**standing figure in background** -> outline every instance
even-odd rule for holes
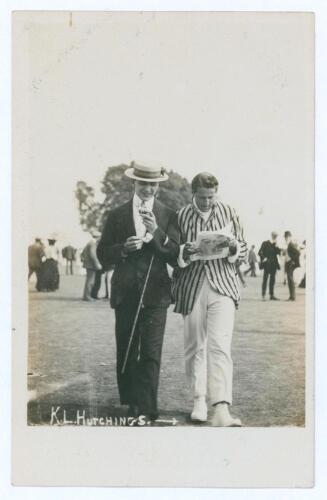
[[[102,276],[104,273],[104,278],[105,294],[102,298],[107,299],[109,298],[109,288],[108,281],[110,281],[112,273],[114,266],[109,265],[102,269],[96,271],[94,284],[92,288],[91,295],[92,298],[96,300],[100,298],[98,295],[101,288],[102,282]]]
[[[41,242],[41,238],[35,238],[35,242],[28,247],[28,269],[29,267],[28,276],[28,281],[34,272],[36,273],[36,289],[39,290],[39,276],[42,263],[42,259],[44,259],[44,248]]]
[[[76,249],[70,245],[68,245],[62,249],[62,256],[66,261],[66,275],[69,275],[67,274],[73,275],[74,273],[73,267],[73,263],[75,260],[76,253]]]
[[[251,272],[250,277],[256,277],[256,269],[257,257],[255,251],[255,245],[252,245],[249,251],[248,257],[248,261],[249,267],[244,273],[244,277],[245,276],[250,272]]]
[[[103,272],[104,274],[104,270],[102,269],[98,270],[96,270],[95,275],[94,283],[91,292],[91,297],[96,300],[99,299],[98,294],[101,287],[102,277]]]
[[[295,286],[293,274],[294,270],[300,266],[299,257],[300,259],[300,252],[295,244],[292,240],[292,235],[290,231],[285,231],[284,236],[287,245],[286,254],[286,262],[285,266],[286,270],[288,285],[290,295],[287,301],[295,301],[296,297],[295,296]]]
[[[106,299],[110,299],[109,288],[111,282],[111,278],[114,270],[114,266],[112,265],[110,265],[106,267],[104,283],[105,285],[105,294],[103,298]]]
[[[56,239],[50,238],[47,245],[44,250],[45,255],[45,259],[41,266],[39,278],[39,291],[56,291],[59,287],[59,279],[60,281],[58,266],[59,253],[59,249],[56,244]]]
[[[102,270],[102,267],[97,257],[96,251],[97,247],[97,240],[101,234],[97,231],[93,231],[91,234],[92,238],[91,239],[84,248],[81,254],[81,259],[83,263],[83,266],[86,270],[86,276],[83,297],[83,301],[93,301],[92,294],[92,290],[95,282],[96,272]]]
[[[260,269],[263,269],[262,295],[262,299],[265,300],[265,296],[266,292],[268,277],[269,277],[269,288],[270,300],[279,300],[274,294],[275,279],[276,273],[280,268],[278,257],[281,253],[281,249],[277,245],[277,240],[278,234],[275,232],[271,232],[271,239],[263,242],[259,251],[260,263]]]

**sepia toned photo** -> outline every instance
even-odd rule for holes
[[[18,484],[58,485],[201,486],[308,486],[312,484],[313,422],[313,308],[314,148],[314,17],[311,13],[209,12],[20,12],[13,13],[13,212],[14,252],[19,263],[13,270],[15,297],[13,352],[13,455]],[[17,454],[25,437],[36,454],[42,434],[56,444],[50,454],[55,461],[56,447],[76,455],[84,439],[103,450],[104,442],[117,449],[115,473],[106,477],[101,471],[79,480],[65,468],[36,475],[36,464],[23,468],[24,455]],[[156,469],[147,448],[142,456],[142,472],[154,470],[151,480],[132,472],[126,483],[122,477],[120,440],[132,448],[151,439],[161,448],[192,446],[193,456],[185,450],[189,468]],[[255,477],[240,474],[237,479],[215,473],[234,461],[225,457],[226,443],[242,457],[248,448],[272,450],[278,444],[284,455]],[[191,475],[201,458],[205,441],[209,465],[203,480]],[[301,461],[290,464],[297,446],[302,446]],[[213,459],[219,442],[221,458]],[[91,451],[95,469],[98,458]]]

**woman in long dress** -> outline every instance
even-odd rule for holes
[[[54,291],[59,289],[59,273],[58,266],[59,250],[57,246],[55,245],[56,241],[55,239],[48,239],[48,245],[44,250],[45,255],[45,259],[41,267],[40,272],[39,287],[39,291]]]

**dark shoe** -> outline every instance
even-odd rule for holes
[[[295,301],[295,298],[292,298],[290,297],[286,300],[289,301]]]
[[[280,300],[280,299],[274,296],[270,297],[270,301],[271,300],[277,301]]]

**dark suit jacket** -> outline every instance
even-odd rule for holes
[[[296,245],[292,242],[291,241],[288,245],[287,250],[288,255],[290,259],[291,260],[287,262],[288,265],[292,265],[292,268],[295,269],[299,267],[300,267],[300,260],[299,262],[300,257],[300,253]]]
[[[171,284],[167,269],[166,263],[175,264],[179,249],[179,236],[176,213],[156,200],[154,202],[153,210],[158,226],[153,238],[149,243],[144,243],[141,250],[130,253],[125,259],[122,255],[123,245],[128,237],[136,235],[133,217],[133,200],[109,212],[108,216],[97,250],[98,258],[103,266],[114,265],[114,271],[111,281],[111,292],[110,303],[113,308],[117,307],[129,293],[134,292],[140,294],[142,289],[152,254],[155,256],[143,301],[144,306],[157,307],[168,307],[171,302]],[[169,241],[164,245],[167,235]]]
[[[30,245],[28,248],[28,264],[31,269],[38,269],[41,267],[42,261],[42,257],[45,255],[44,252],[42,245],[38,243],[37,243]]]
[[[280,268],[277,255],[280,255],[281,251],[278,247],[269,240],[263,242],[259,251],[259,254],[261,261],[262,268],[271,271],[275,271]],[[268,259],[264,263],[263,262],[264,259]]]
[[[73,261],[75,260],[76,250],[77,249],[73,248],[70,244],[62,249],[62,254],[63,258],[67,259],[68,260]]]

